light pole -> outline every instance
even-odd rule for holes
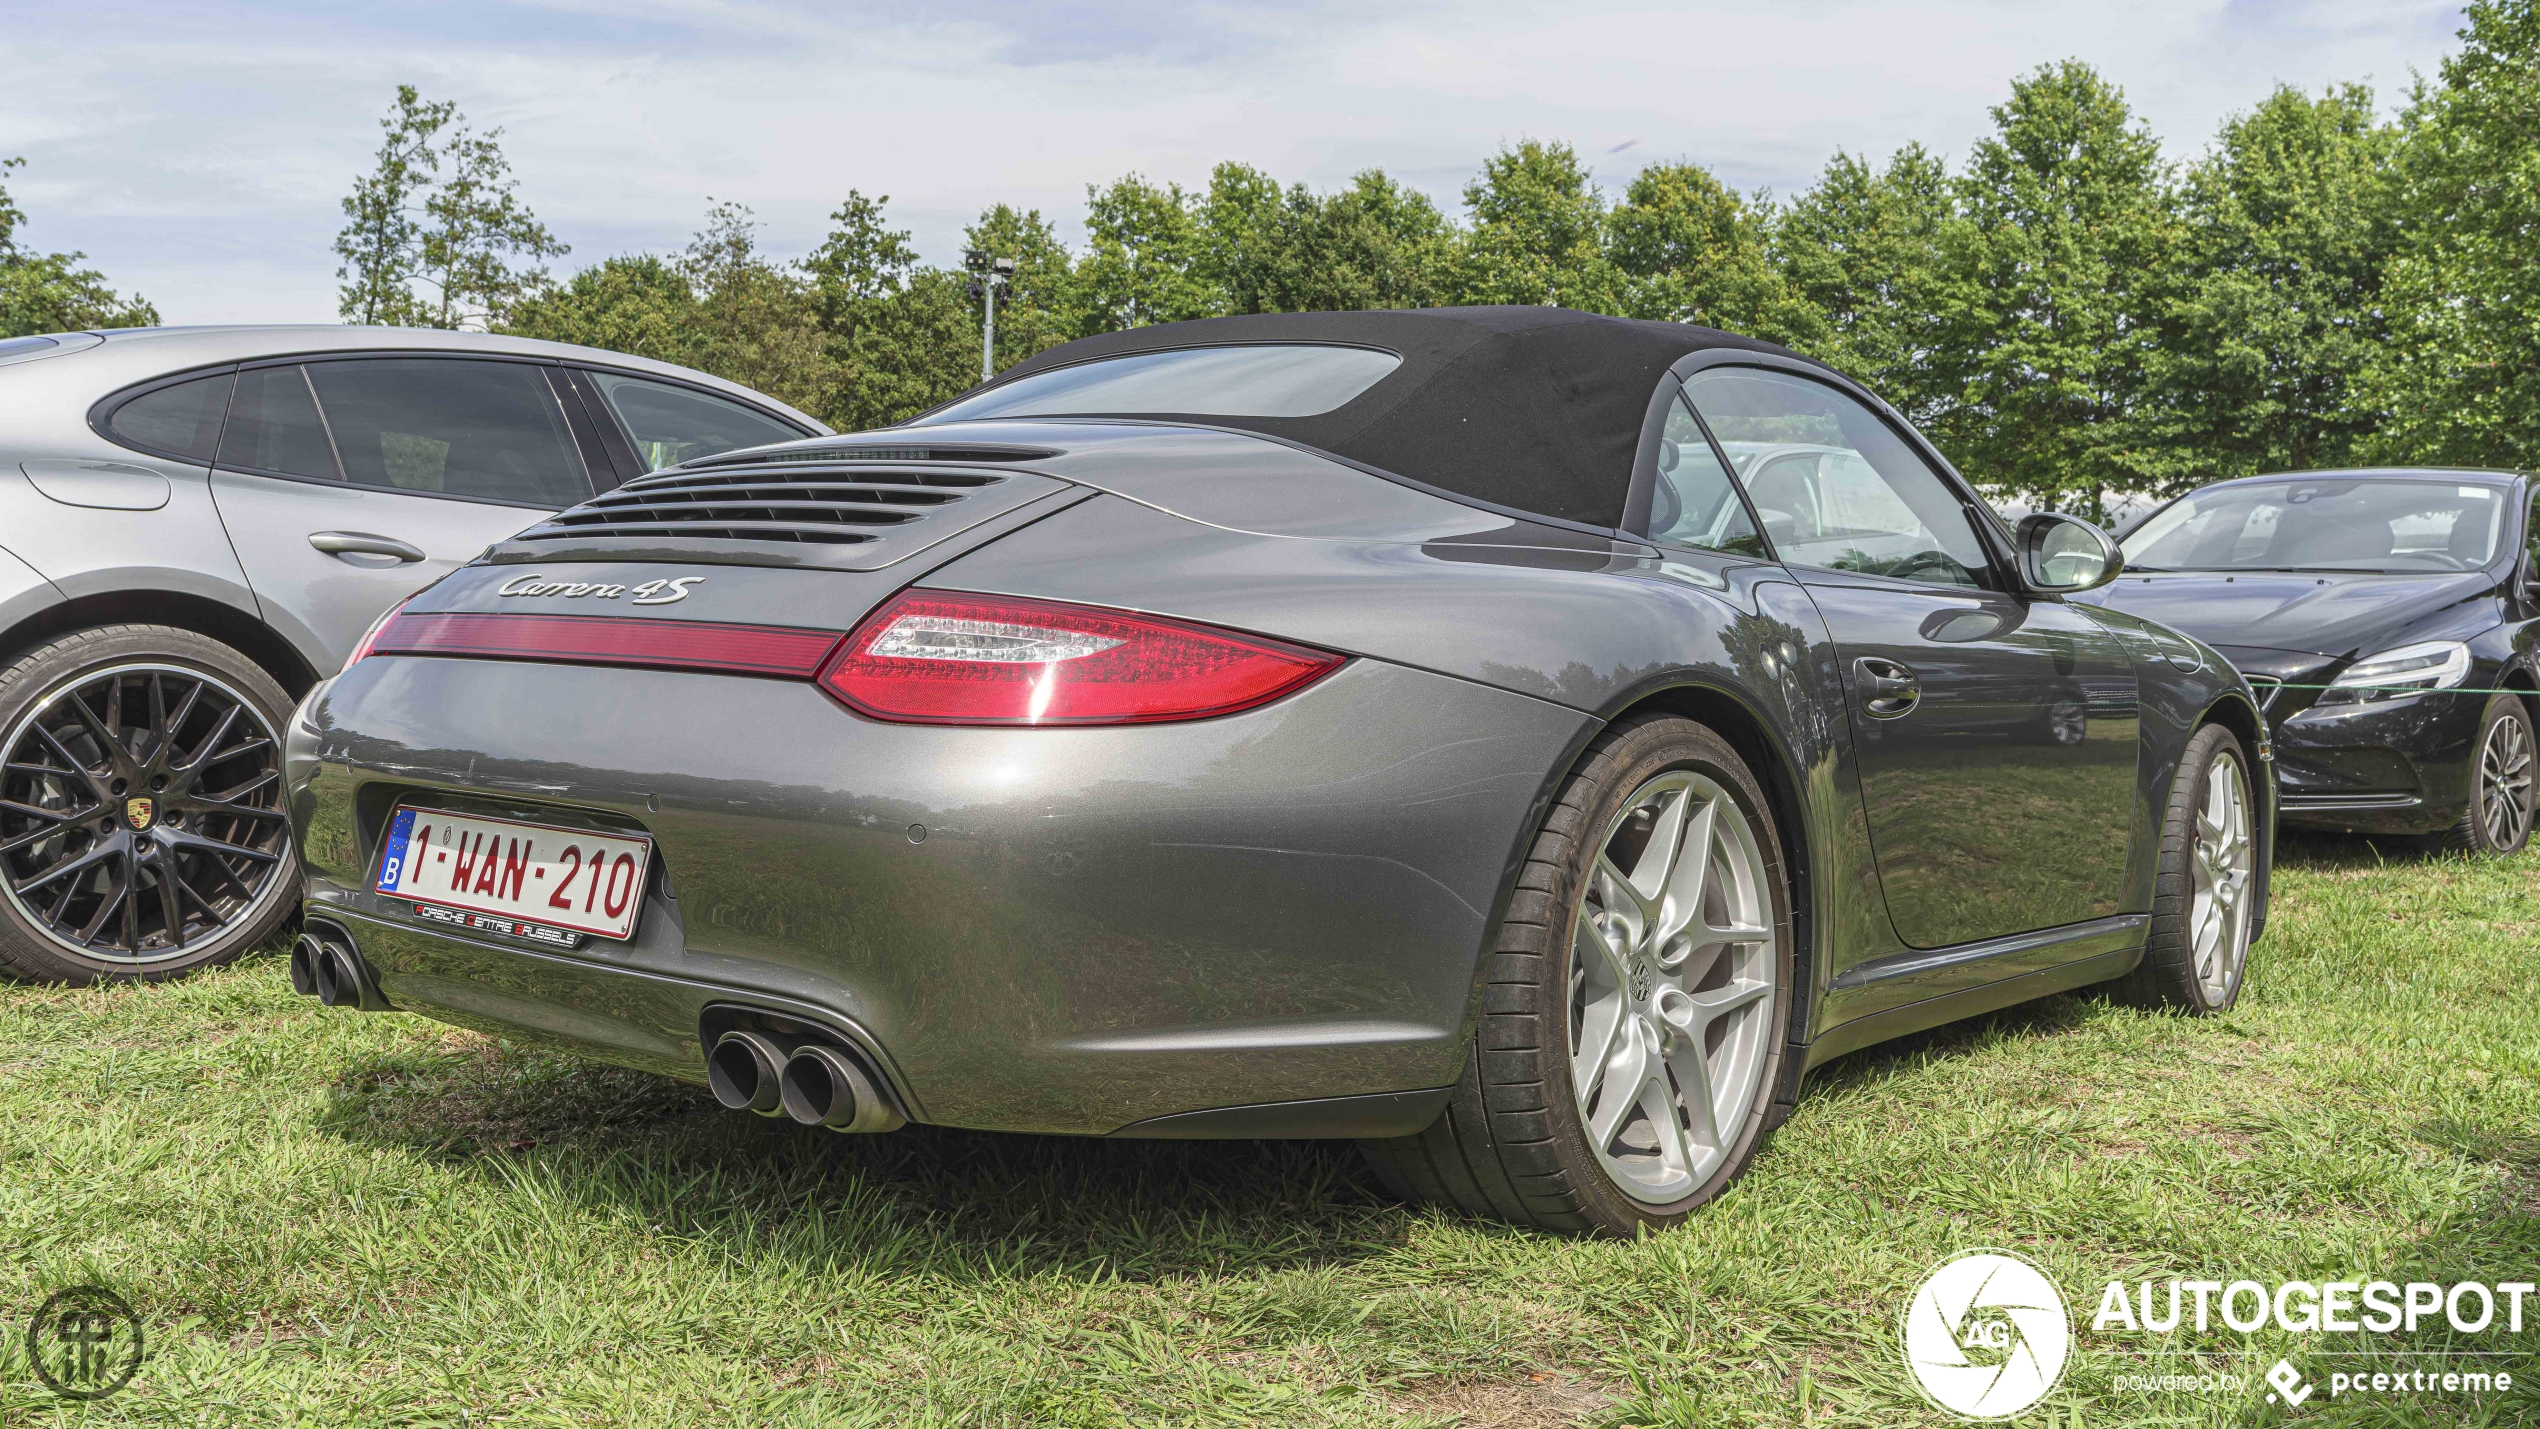
[[[980,249],[965,252],[965,267],[974,275],[967,284],[972,297],[984,300],[983,340],[980,382],[984,384],[994,376],[994,344],[996,297],[997,291],[1010,283],[1017,267],[1017,260],[1010,257],[991,257]]]

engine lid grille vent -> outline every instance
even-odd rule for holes
[[[799,465],[775,470],[756,465],[713,470],[678,468],[641,479],[561,513],[518,534],[516,540],[534,542],[610,537],[675,537],[845,545],[866,544],[892,528],[911,525],[1008,479],[998,474],[950,471],[808,470]]]
[[[647,475],[538,522],[488,551],[496,563],[567,560],[670,560],[862,570],[878,569],[975,526],[1063,492],[1090,493],[1048,475],[1027,470],[829,460],[756,460],[743,463],[692,463]]]

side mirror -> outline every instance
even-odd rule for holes
[[[2015,533],[2023,579],[2034,591],[2063,595],[2091,590],[2113,581],[2123,569],[2123,553],[2114,540],[2093,524],[2059,513],[2039,511],[2021,519]]]

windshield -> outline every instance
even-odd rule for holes
[[[2195,492],[2155,514],[2122,542],[2127,565],[2134,569],[2207,571],[2290,570],[2385,572],[2462,571],[2482,566],[2496,554],[2505,505],[2503,489],[2491,485],[2419,480],[2311,479],[2228,485]]]
[[[1028,376],[967,398],[919,420],[915,425],[1002,417],[1119,414],[1181,414],[1238,417],[1307,417],[1327,412],[1353,399],[1401,364],[1399,355],[1362,348],[1290,344],[1257,344],[1151,352],[1086,362]]]

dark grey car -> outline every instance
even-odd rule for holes
[[[906,427],[690,461],[540,523],[416,597],[292,721],[286,765],[310,918],[293,976],[331,1004],[404,1009],[707,1083],[728,1106],[861,1132],[903,1123],[1142,1137],[1354,1136],[1401,1189],[1548,1228],[1625,1232],[1686,1214],[1731,1180],[1791,1105],[1806,1066],[1938,1022],[2090,983],[2194,1013],[2231,1006],[2261,920],[2274,804],[2265,737],[2248,685],[2212,650],[2149,622],[2064,599],[2115,574],[2113,543],[2057,515],[2006,530],[1895,413],[1822,366],[1726,333],[1533,308],[1232,318],[1110,335],[1055,349]]]
[[[292,701],[341,662],[380,612],[535,520],[653,468],[707,453],[826,432],[804,414],[703,373],[596,350],[481,334],[395,329],[275,326],[62,333],[0,341],[0,810],[0,971],[47,980],[174,976],[251,948],[291,912],[294,885],[278,780],[279,732]]]

